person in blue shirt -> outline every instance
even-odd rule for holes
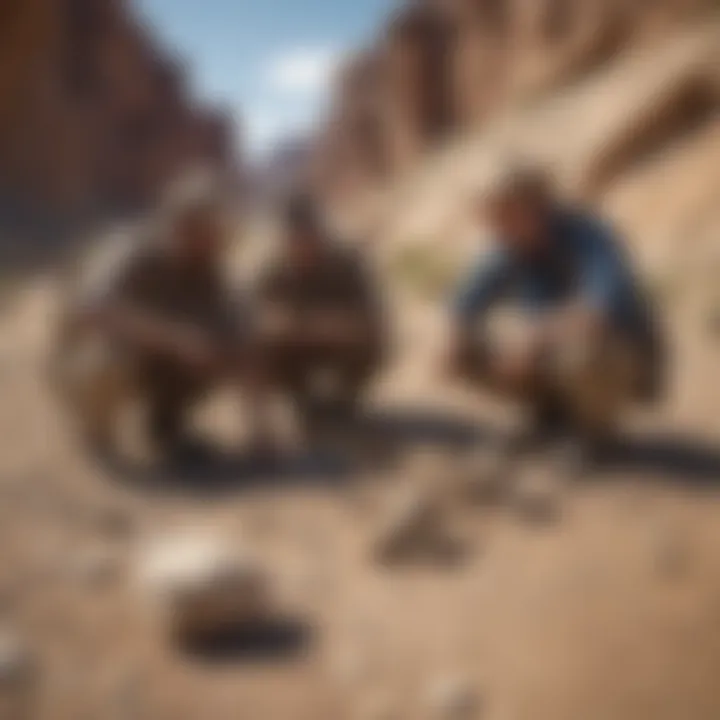
[[[634,401],[657,401],[663,386],[664,351],[659,325],[650,302],[642,290],[630,262],[611,229],[592,214],[561,205],[548,178],[541,170],[527,166],[509,171],[483,200],[481,211],[494,237],[493,245],[461,287],[453,302],[451,367],[454,375],[520,401],[532,413],[537,429],[545,433],[578,432],[589,437],[606,436],[614,431],[620,412]],[[492,339],[485,321],[501,302],[514,302],[526,320],[522,341],[511,346]]]

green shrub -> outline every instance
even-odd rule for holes
[[[426,300],[436,300],[450,292],[459,272],[458,262],[442,249],[425,245],[417,245],[405,248],[396,255],[392,263],[392,276],[406,288],[410,291]]]

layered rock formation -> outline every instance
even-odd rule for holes
[[[93,215],[131,211],[148,204],[165,180],[187,163],[197,159],[231,167],[235,161],[230,120],[222,112],[199,107],[190,96],[182,63],[161,49],[128,0],[5,0],[0,11],[0,201],[5,224],[49,223],[53,226]]]
[[[657,42],[717,5],[711,0],[653,0],[643,3],[629,3],[624,0],[412,0],[392,20],[374,46],[352,61],[338,82],[331,117],[318,149],[319,182],[328,192],[370,183],[403,170],[443,139],[465,129],[475,127],[517,102],[569,83],[622,52]]]

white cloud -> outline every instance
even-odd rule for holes
[[[264,156],[280,141],[291,136],[308,132],[314,125],[322,112],[330,92],[332,82],[344,52],[326,45],[318,45],[293,48],[281,51],[266,58],[261,64],[260,77],[262,81],[262,89],[255,102],[245,109],[246,146],[252,156]]]
[[[299,108],[285,105],[276,107],[267,107],[246,113],[245,118],[245,142],[250,155],[256,158],[261,158],[267,155],[275,146],[278,142],[298,134],[303,134],[312,128],[316,117],[314,108]]]
[[[327,91],[340,61],[342,54],[335,49],[327,47],[307,47],[292,49],[273,58],[268,62],[266,74],[268,81],[273,90],[280,93],[316,97],[320,96]]]

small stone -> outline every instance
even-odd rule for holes
[[[156,540],[144,549],[138,565],[138,579],[141,587],[152,596],[169,625],[171,631],[178,639],[185,640],[216,634],[226,628],[254,623],[267,618],[270,602],[270,580],[265,568],[251,553],[234,547],[219,538],[190,533],[176,535]]]
[[[484,505],[496,503],[501,498],[510,475],[510,464],[508,456],[503,450],[496,448],[483,448],[475,451],[463,464],[463,495],[473,503]]]
[[[588,474],[592,466],[592,454],[586,444],[579,440],[569,440],[559,444],[553,449],[548,460],[559,482],[571,483],[579,480]]]
[[[533,522],[549,522],[557,519],[560,512],[560,482],[549,472],[534,468],[518,479],[513,490],[513,504],[520,514],[526,519]]]
[[[473,720],[480,716],[480,701],[476,690],[471,683],[463,680],[450,678],[441,680],[430,689],[429,703],[432,717],[441,720]]]
[[[424,548],[437,536],[440,522],[440,514],[438,505],[432,495],[421,488],[413,486],[407,486],[391,499],[374,543],[374,556],[382,562],[392,562],[402,559]]]

